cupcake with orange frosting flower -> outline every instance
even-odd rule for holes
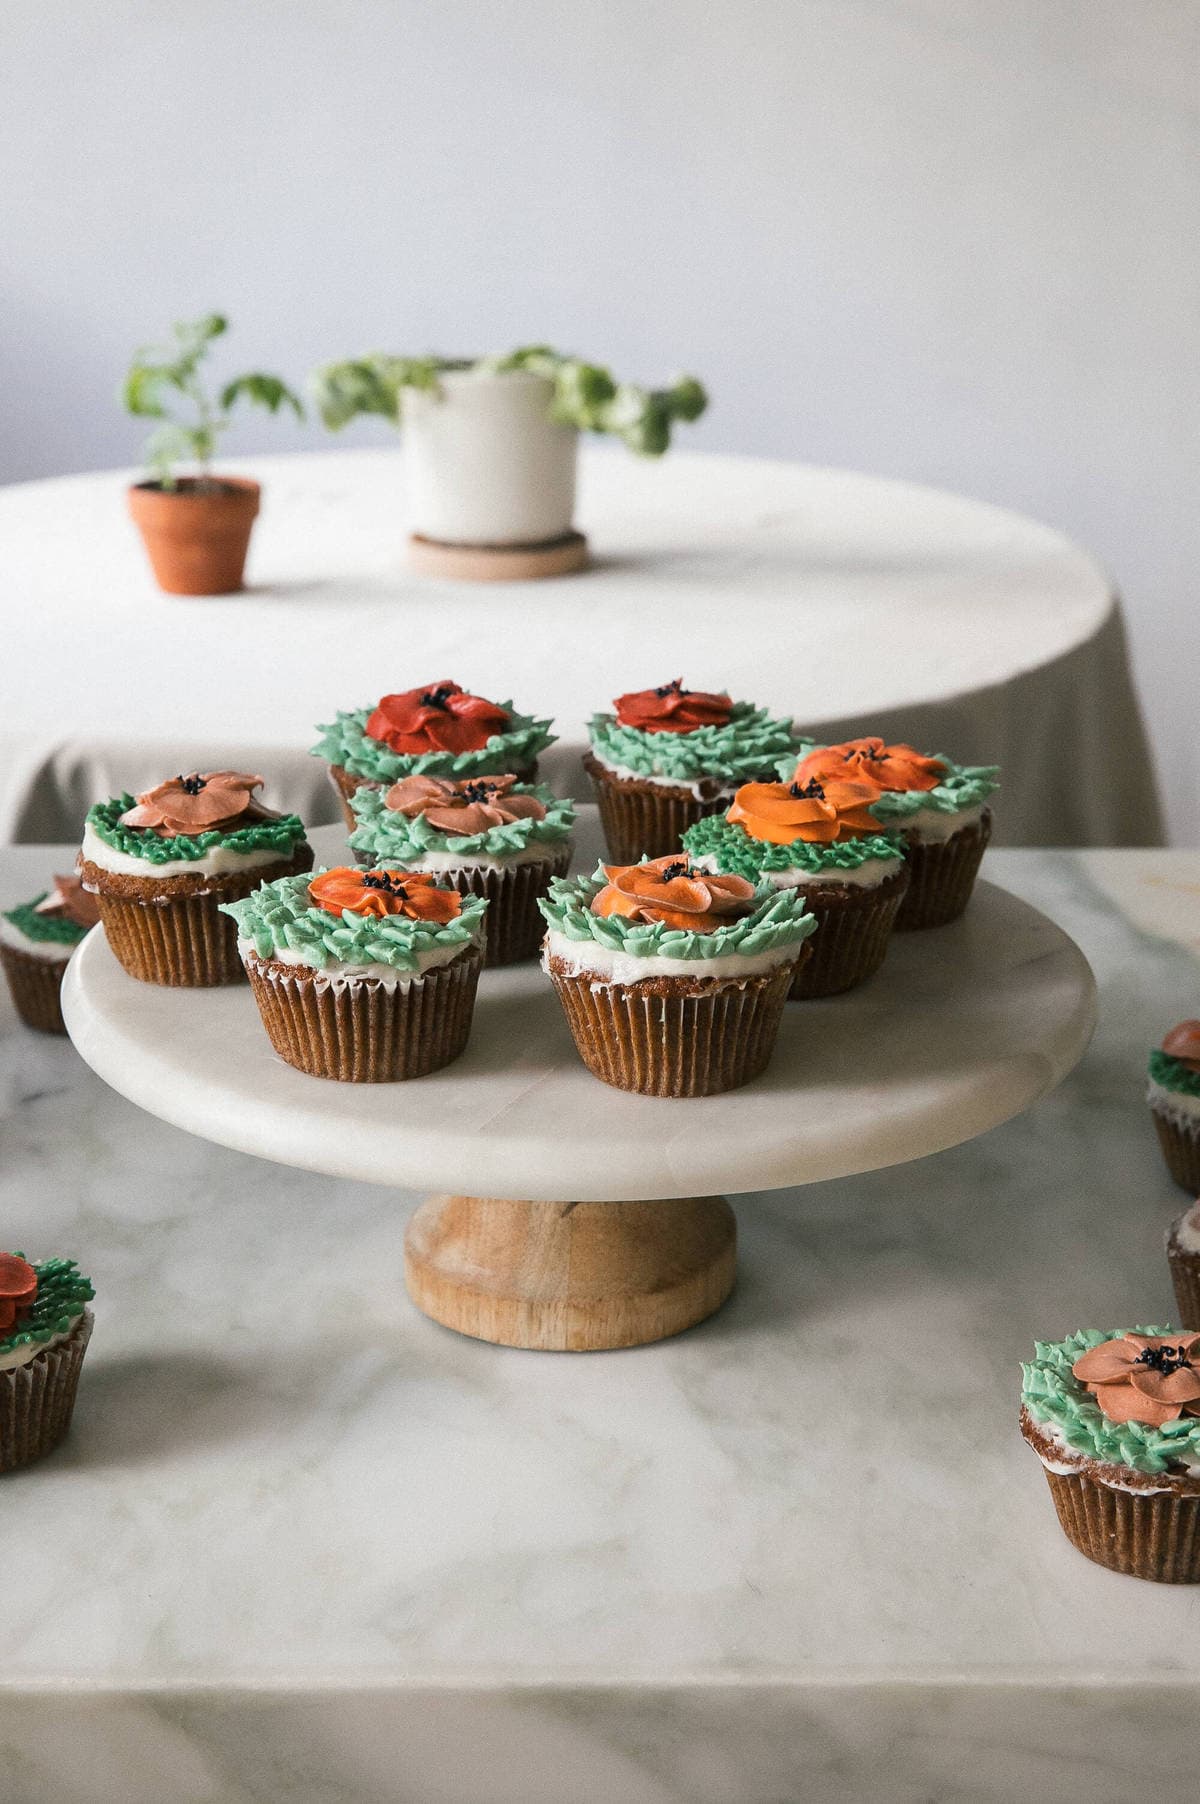
[[[785,1001],[816,924],[798,891],[757,886],[741,877],[698,871],[686,855],[677,853],[648,863],[600,866],[591,878],[557,879],[539,905],[547,923],[543,958],[583,1061],[597,1078],[618,1088],[659,1097],[694,1097],[729,1090],[748,1083],[764,1069],[773,1049]]]
[[[597,713],[589,724],[591,750],[583,761],[595,785],[608,852],[615,861],[632,862],[643,856],[657,858],[676,849],[686,828],[705,816],[725,809],[742,782],[774,776],[778,760],[799,749],[789,720],[772,718],[765,710],[721,692],[690,690],[678,678],[657,687],[617,697],[610,712]]]
[[[574,810],[570,801],[555,797],[548,788],[520,784],[510,775],[493,774],[463,779],[421,775],[405,777],[386,790],[363,786],[350,799],[356,826],[349,843],[361,863],[403,870],[426,872],[464,894],[486,898],[486,966],[501,966],[536,956],[544,928],[537,904],[553,877],[567,874],[571,858]]]
[[[409,776],[431,776],[459,779],[500,774],[511,775],[521,782],[534,782],[539,753],[554,741],[550,721],[519,713],[510,701],[498,703],[463,690],[455,681],[441,680],[383,696],[376,704],[337,713],[333,722],[319,727],[321,738],[311,752],[328,763],[331,779],[340,796],[348,828],[358,825],[348,803],[359,787],[388,787]]]
[[[685,847],[699,869],[738,874],[750,882],[801,895],[818,923],[812,958],[798,970],[791,995],[798,999],[821,997],[851,989],[880,967],[909,882],[901,841],[879,829],[870,810],[877,792],[865,784],[838,779],[810,781],[765,782],[743,785],[725,816],[702,820],[684,834]]]
[[[911,882],[895,923],[902,930],[941,926],[959,917],[966,908],[991,831],[992,815],[988,800],[998,787],[998,768],[959,766],[944,756],[923,754],[904,744],[888,744],[874,736],[810,750],[791,771],[781,765],[781,773],[800,782],[853,781],[875,791],[871,813],[881,830],[901,833]]]
[[[1062,1528],[1075,1546],[1089,1558],[1115,1571],[1158,1582],[1200,1583],[1200,1332],[1151,1328],[1123,1331],[1081,1331],[1059,1342],[1037,1343],[1034,1361],[1024,1366],[1020,1431],[1042,1461]]]
[[[482,961],[486,901],[439,885],[429,873],[347,867],[281,878],[222,908],[236,925],[237,947],[273,1048],[286,1062],[312,1075],[341,1081],[384,1082],[424,1076],[457,1058],[466,1045]]]
[[[271,811],[257,798],[262,776],[232,771],[178,774],[135,798],[127,793],[96,804],[88,813],[77,868],[85,890],[96,897],[104,931],[112,950],[127,972],[142,981],[171,986],[204,987],[243,981],[233,928],[219,913],[220,904],[246,895],[266,878],[310,870],[313,859],[299,816]]]
[[[1194,1197],[1200,1193],[1200,1020],[1185,1020],[1173,1027],[1149,1058],[1147,1096],[1164,1160],[1173,1179]]]

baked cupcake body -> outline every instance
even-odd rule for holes
[[[659,1097],[697,1097],[739,1087],[759,1075],[770,1058],[787,995],[815,924],[798,893],[756,889],[738,878],[698,878],[683,856],[629,867],[603,866],[590,878],[556,880],[540,906],[548,926],[542,960],[557,992],[581,1058],[596,1077],[618,1088]]]
[[[358,826],[349,801],[360,786],[389,787],[405,777],[424,776],[463,779],[497,773],[511,775],[523,782],[534,782],[539,754],[554,740],[550,721],[517,712],[510,701],[495,703],[463,691],[456,683],[444,681],[385,696],[374,705],[337,713],[333,722],[318,728],[321,738],[311,752],[327,762],[350,831]]]
[[[361,864],[430,873],[436,881],[487,901],[485,965],[495,967],[535,957],[545,928],[537,904],[553,877],[567,874],[572,853],[573,805],[544,787],[520,784],[507,775],[463,779],[417,776],[403,779],[386,790],[362,786],[350,800],[356,824],[349,841]]]
[[[811,958],[798,968],[791,993],[794,1000],[812,999],[844,992],[867,980],[881,966],[909,880],[902,842],[896,836],[872,831],[862,797],[846,793],[852,786],[779,784],[743,785],[727,816],[706,818],[685,833],[684,844],[699,870],[737,874],[754,884],[800,895],[817,923]]]
[[[71,1260],[53,1259],[30,1265],[20,1254],[0,1254],[0,1474],[16,1470],[47,1454],[61,1441],[70,1425],[83,1358],[92,1330],[92,1317],[86,1306],[95,1292]]]
[[[341,869],[285,877],[262,885],[250,896],[222,907],[236,924],[238,949],[272,1045],[283,1060],[312,1075],[341,1081],[388,1082],[423,1076],[453,1061],[466,1046],[482,961],[486,901],[438,886],[427,874]]]
[[[644,856],[655,859],[675,850],[689,825],[728,806],[736,789],[746,781],[772,775],[780,758],[799,751],[789,720],[775,718],[749,702],[733,702],[728,695],[686,690],[678,682],[617,698],[612,711],[595,715],[589,725],[591,750],[583,761],[595,785],[608,852],[615,862],[632,863]]]
[[[71,954],[99,918],[97,902],[74,876],[55,876],[54,889],[0,915],[0,958],[17,1012],[26,1025],[41,1032],[66,1033],[60,1005],[61,982]]]
[[[1200,1583],[1200,1335],[1184,1330],[1147,1329],[1127,1331],[1083,1331],[1058,1342],[1037,1343],[1034,1361],[1024,1367],[1020,1431],[1042,1461],[1061,1525],[1072,1543],[1091,1559],[1115,1571],[1159,1582]]]
[[[1163,1156],[1173,1180],[1195,1197],[1200,1191],[1200,1021],[1184,1021],[1170,1031],[1159,1048],[1152,1051],[1149,1058],[1147,1096]]]
[[[1174,1221],[1167,1235],[1166,1248],[1181,1324],[1188,1329],[1200,1333],[1200,1202]]]
[[[271,814],[253,795],[263,779],[244,773],[219,772],[176,777],[138,798],[126,794],[95,805],[88,813],[78,866],[85,888],[96,896],[107,939],[125,970],[140,980],[169,986],[206,987],[244,981],[234,927],[220,913],[221,904],[246,895],[269,877],[310,870],[313,857],[299,816]]]
[[[964,913],[991,835],[992,815],[987,799],[998,789],[998,768],[961,766],[941,755],[924,755],[905,745],[888,745],[880,739],[866,738],[808,751],[791,773],[799,783],[841,777],[875,787],[878,794],[871,810],[881,830],[903,835],[910,882],[895,923],[898,930],[943,926]]]

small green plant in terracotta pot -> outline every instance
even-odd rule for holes
[[[122,387],[122,399],[129,414],[158,422],[145,446],[145,462],[152,475],[129,489],[129,510],[142,535],[156,580],[161,588],[171,594],[202,595],[227,593],[241,589],[251,530],[260,504],[260,484],[249,479],[213,474],[212,463],[219,437],[239,402],[261,406],[273,414],[289,406],[301,420],[305,414],[299,397],[277,376],[255,371],[232,378],[214,395],[201,369],[215,340],[227,332],[227,320],[217,313],[174,325],[172,344],[137,352]],[[193,465],[192,473],[180,474],[180,465]]]

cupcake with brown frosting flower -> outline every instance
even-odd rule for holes
[[[61,984],[72,952],[100,918],[96,898],[84,890],[79,877],[58,875],[53,878],[54,888],[0,915],[0,958],[16,1010],[26,1025],[40,1031],[62,1034],[66,1032],[60,1005]]]
[[[220,771],[180,773],[136,797],[126,793],[95,805],[88,814],[77,868],[85,890],[96,897],[105,933],[116,957],[134,978],[172,986],[203,987],[244,981],[232,925],[219,912],[221,903],[246,895],[266,878],[311,869],[312,855],[299,816],[272,812],[256,797],[264,779],[252,773]]]
[[[581,1057],[593,1074],[615,1087],[659,1097],[694,1097],[729,1090],[748,1083],[762,1071],[771,1056],[787,995],[816,924],[797,891],[757,887],[739,876],[698,871],[686,854],[677,853],[648,863],[600,866],[592,878],[554,880],[540,906],[547,924],[543,963],[554,985]]]
[[[628,862],[665,855],[676,849],[687,826],[727,807],[739,785],[753,779],[773,777],[779,760],[798,750],[789,720],[772,718],[765,709],[718,692],[689,689],[677,678],[660,686],[617,696],[610,711],[596,714],[589,724],[590,748],[583,761],[595,785],[608,852],[615,861]]]
[[[553,877],[565,875],[571,860],[574,810],[570,801],[556,798],[548,788],[521,784],[510,774],[486,774],[468,778],[416,775],[403,778],[386,790],[362,786],[349,801],[356,824],[349,841],[361,863],[429,874],[460,892],[486,898],[486,965],[505,965],[536,956],[544,928],[537,904]]]
[[[1194,1197],[1200,1193],[1200,1020],[1182,1020],[1167,1033],[1159,1047],[1151,1051],[1149,1058],[1147,1097],[1163,1157],[1172,1178]]]

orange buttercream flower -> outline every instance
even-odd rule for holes
[[[816,749],[799,762],[794,774],[797,781],[843,779],[870,784],[876,791],[930,790],[938,785],[947,769],[942,760],[922,755],[906,744],[887,745],[881,738],[867,737]]]
[[[30,1308],[36,1299],[38,1284],[37,1274],[32,1265],[17,1254],[0,1253],[0,1336],[7,1336],[17,1324],[18,1318]]]
[[[262,776],[230,771],[175,776],[140,795],[136,805],[120,816],[120,824],[155,832],[164,838],[230,828],[247,816],[254,819],[279,818],[262,806],[252,792],[263,784]]]
[[[806,783],[749,783],[739,788],[725,818],[740,825],[754,839],[776,844],[788,844],[798,840],[821,845],[881,831],[880,824],[869,812],[870,804],[878,798],[879,790],[862,783],[832,780],[826,784],[814,779]]]
[[[446,681],[382,697],[366,723],[366,734],[388,745],[391,750],[401,755],[418,755],[434,751],[467,752],[483,749],[490,738],[507,730],[511,716],[495,703],[465,692],[458,684]]]
[[[1164,1037],[1161,1049],[1164,1053],[1176,1058],[1190,1070],[1200,1073],[1200,1021],[1192,1019],[1181,1022]]]
[[[546,815],[546,806],[534,796],[509,794],[517,780],[512,774],[457,780],[417,775],[402,779],[390,787],[383,800],[388,809],[412,818],[423,814],[433,828],[461,837],[476,834],[523,819],[542,820]]]
[[[733,703],[728,694],[696,691],[685,689],[680,678],[664,685],[638,692],[631,692],[616,698],[613,705],[618,724],[647,732],[687,733],[705,726],[724,726],[730,721]]]
[[[382,918],[391,915],[402,915],[415,920],[444,925],[458,916],[461,910],[461,898],[457,891],[439,887],[429,873],[382,870],[362,871],[356,868],[341,867],[322,872],[308,886],[310,898],[319,907],[333,914],[352,914]]]
[[[1094,1395],[1104,1415],[1113,1422],[1137,1422],[1158,1427],[1185,1414],[1200,1415],[1200,1333],[1182,1332],[1176,1335],[1155,1336],[1130,1333],[1101,1343],[1076,1359],[1071,1372]]]
[[[662,922],[670,927],[699,932],[712,932],[730,920],[748,912],[755,895],[754,886],[741,877],[696,871],[685,855],[669,855],[658,860],[627,866],[603,866],[608,882],[592,901],[591,911],[601,916],[621,915],[649,923]]]

